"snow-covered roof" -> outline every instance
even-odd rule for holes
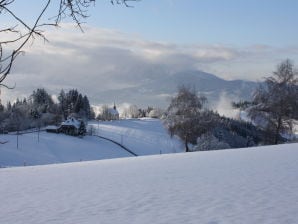
[[[72,117],[70,118],[69,118],[65,121],[61,123],[61,126],[73,126],[77,128],[77,130],[80,126],[80,121],[79,121],[76,119]]]
[[[119,115],[119,113],[117,109],[112,108],[108,108],[108,113],[110,113],[112,115]]]
[[[56,130],[58,127],[54,125],[50,125],[46,127],[46,130]]]

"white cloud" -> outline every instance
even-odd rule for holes
[[[265,45],[258,45],[242,48],[220,45],[180,45],[168,43],[148,41],[133,35],[122,33],[116,30],[102,29],[91,27],[84,27],[84,34],[73,28],[73,24],[64,24],[62,28],[50,30],[46,33],[49,43],[37,41],[26,49],[26,54],[18,58],[12,73],[6,80],[6,84],[12,85],[16,82],[17,86],[13,91],[4,90],[3,100],[28,95],[35,89],[42,87],[48,89],[50,93],[56,94],[62,89],[76,88],[91,97],[94,103],[107,103],[118,96],[112,96],[108,99],[101,98],[101,93],[113,90],[124,90],[157,79],[166,74],[195,69],[213,73],[225,79],[240,79],[259,80],[275,69],[276,61],[289,57],[293,59],[298,59],[292,57],[296,51],[285,50],[283,54],[281,49],[273,49]],[[280,52],[278,57],[274,52]]]

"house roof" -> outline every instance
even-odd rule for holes
[[[65,121],[61,123],[61,126],[73,126],[77,128],[77,130],[80,126],[80,124],[81,122],[76,119],[72,117],[70,118],[69,118]]]

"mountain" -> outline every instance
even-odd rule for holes
[[[215,105],[223,94],[227,97],[233,100],[237,100],[241,99],[246,100],[250,99],[254,90],[258,85],[256,82],[240,80],[234,80],[230,81],[222,79],[212,74],[200,71],[188,71],[171,74],[169,73],[161,73],[158,75],[147,76],[130,87],[120,89],[106,90],[100,90],[93,96],[90,97],[93,102],[106,103],[110,103],[116,101],[116,103],[120,103],[125,102],[135,104],[140,107],[152,106],[156,106],[164,108],[169,104],[169,100],[177,91],[177,87],[180,85],[184,85],[196,88],[198,92],[204,94],[208,99],[210,106]]]

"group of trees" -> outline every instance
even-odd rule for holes
[[[122,108],[121,113],[120,115],[115,106],[112,108],[107,105],[102,105],[98,114],[96,118],[98,120],[114,120],[116,115],[115,112],[118,113],[118,117],[115,119],[119,119],[119,117],[124,118],[141,118],[145,117],[156,118],[162,118],[163,114],[164,114],[164,110],[160,108],[154,108],[150,106],[144,109],[139,107],[135,105],[129,105],[128,107]]]
[[[165,122],[170,134],[179,136],[184,142],[186,152],[193,150],[209,150],[252,146],[262,142],[263,138],[259,137],[264,135],[264,133],[256,127],[250,123],[220,116],[217,112],[204,108],[204,105],[207,100],[204,96],[198,96],[196,90],[181,85],[176,96],[172,98],[171,102],[167,110]],[[190,149],[189,144],[196,145],[195,147],[191,148]]]
[[[196,90],[183,86],[179,88],[176,96],[172,98],[171,102],[168,108],[165,123],[171,135],[178,135],[184,142],[186,151],[190,151],[189,143],[196,145],[192,150],[204,150],[230,148],[245,147],[261,144],[276,144],[286,141],[282,134],[291,134],[293,131],[293,125],[298,119],[298,82],[297,73],[294,69],[293,64],[290,60],[286,60],[278,66],[276,71],[261,84],[256,90],[251,101],[244,101],[232,104],[235,107],[245,109],[252,120],[252,123],[232,119],[221,116],[214,111],[205,109],[204,105],[206,98],[198,95]]]
[[[2,130],[9,131],[17,131],[32,128],[39,128],[46,125],[57,125],[71,115],[80,117],[84,119],[90,119],[94,118],[94,113],[89,103],[87,96],[84,96],[75,89],[70,90],[65,93],[62,89],[58,98],[58,102],[55,102],[45,89],[41,88],[34,91],[29,97],[22,100],[17,99],[15,103],[8,102],[6,106],[0,105],[0,122]]]
[[[122,117],[127,118],[139,118],[146,117],[157,118],[161,118],[164,112],[162,109],[158,108],[154,108],[150,106],[144,109],[143,108],[139,108],[135,105],[131,105],[128,107],[123,109],[122,116]]]
[[[95,116],[95,114],[93,110],[90,105],[88,97],[85,94],[84,96],[75,89],[68,90],[70,91],[66,93],[62,89],[58,97],[59,102],[59,106],[64,119],[67,119],[68,116],[73,115],[83,118],[87,120],[93,119]]]

